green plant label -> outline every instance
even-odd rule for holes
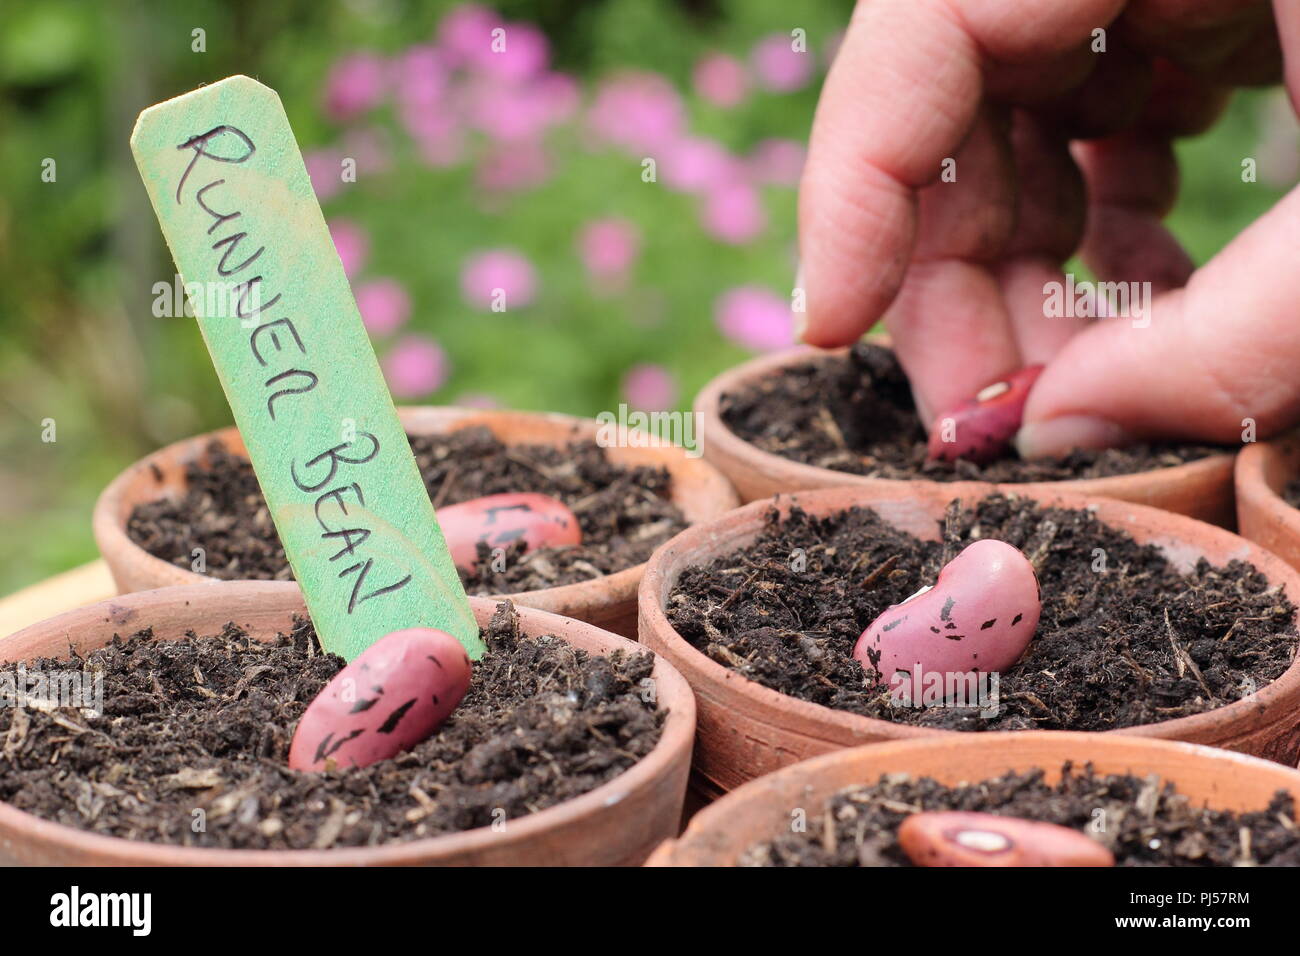
[[[485,648],[314,193],[301,155],[277,93],[246,76],[232,76],[141,112],[131,139],[132,150],[279,533],[324,647],[350,660],[390,631],[413,626],[433,626],[454,635],[477,660]]]

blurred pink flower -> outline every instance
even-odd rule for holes
[[[411,313],[411,300],[404,286],[395,279],[381,278],[358,284],[354,291],[357,305],[366,329],[373,335],[388,335],[407,323]]]
[[[511,309],[526,306],[532,302],[536,293],[536,275],[532,263],[514,250],[496,249],[477,254],[466,262],[461,273],[462,295],[467,303],[482,309],[491,309],[497,300],[498,290],[504,294],[504,308]]]
[[[371,53],[358,53],[346,57],[335,63],[326,79],[325,94],[325,108],[328,115],[336,121],[346,121],[375,107],[386,93],[388,86],[388,64],[381,58]]]
[[[328,227],[346,275],[350,278],[360,271],[369,255],[369,240],[365,231],[350,219],[334,219],[329,221]]]
[[[579,253],[586,268],[593,278],[601,280],[618,280],[624,277],[637,257],[639,250],[639,237],[636,229],[630,222],[620,219],[606,219],[589,222],[581,231],[578,242]]]
[[[412,47],[401,56],[396,65],[396,87],[397,99],[402,106],[413,108],[430,108],[442,100],[448,85],[448,67],[437,48],[425,45]]]
[[[724,108],[734,107],[742,103],[748,92],[749,81],[743,64],[732,56],[715,52],[703,58],[696,64],[693,75],[694,86],[699,96],[709,103]]]
[[[477,61],[483,71],[497,77],[513,81],[526,81],[545,70],[549,62],[549,44],[545,35],[539,28],[527,23],[509,23],[502,27],[502,33],[491,39],[488,56]]]
[[[488,192],[506,192],[523,190],[542,184],[549,174],[551,164],[548,156],[540,141],[526,141],[520,143],[495,147],[487,151],[481,160],[476,173],[476,181],[480,188]]]
[[[768,138],[758,143],[749,159],[749,168],[753,176],[758,182],[790,186],[798,186],[804,163],[806,151],[803,144],[791,139]]]
[[[662,180],[668,187],[685,192],[701,192],[733,181],[743,174],[742,165],[720,143],[709,139],[684,137],[665,147],[658,168]]]
[[[357,128],[348,131],[343,140],[341,151],[346,156],[356,160],[358,177],[371,173],[384,171],[390,167],[390,151],[385,130],[377,128]]]
[[[657,74],[645,72],[632,72],[616,76],[602,83],[588,112],[588,124],[597,137],[605,142],[637,152],[658,148],[676,140],[684,129],[685,115],[681,98],[668,80]]]
[[[710,189],[705,198],[701,216],[703,226],[710,235],[728,244],[745,244],[761,234],[766,225],[766,215],[757,191],[751,184],[741,181],[735,181]]]
[[[801,52],[794,50],[792,37],[786,34],[772,34],[760,41],[751,52],[751,62],[761,85],[770,91],[782,93],[798,90],[807,84],[813,72],[814,62],[812,55],[805,51]]]
[[[449,371],[447,358],[442,348],[430,338],[418,335],[408,335],[399,340],[387,354],[381,364],[391,392],[395,398],[406,399],[423,397],[436,390],[445,383]]]
[[[629,405],[637,409],[648,411],[661,411],[671,409],[676,404],[678,389],[676,381],[672,373],[662,366],[654,364],[638,364],[630,368],[623,378],[622,391]]]
[[[402,122],[417,145],[422,159],[430,166],[438,168],[448,167],[462,160],[465,150],[465,133],[454,113],[448,110],[438,109],[427,110],[403,107],[401,114]]]
[[[740,286],[730,290],[720,297],[715,306],[715,320],[719,329],[726,338],[746,348],[762,351],[769,351],[787,347],[793,343],[793,318],[789,301],[766,288],[755,286]]]
[[[313,150],[304,154],[304,162],[318,201],[323,202],[337,194],[343,186],[342,177],[341,154],[334,150]]]
[[[576,114],[581,98],[580,86],[576,78],[564,73],[552,72],[538,79],[535,84],[543,100],[547,105],[552,123],[568,122]]]
[[[438,30],[439,46],[452,66],[478,66],[491,56],[492,31],[505,24],[495,11],[476,4],[464,4],[452,9],[443,19]]]
[[[463,111],[469,123],[499,142],[512,143],[539,137],[549,126],[569,120],[576,111],[580,96],[576,81],[563,74],[549,73],[526,82],[514,82],[491,76],[473,77],[460,92]]]
[[[553,120],[553,107],[542,89],[532,84],[516,84],[504,82],[498,79],[485,78],[481,81],[471,83],[465,91],[465,111],[467,119],[473,126],[499,142],[512,143],[537,138]]]

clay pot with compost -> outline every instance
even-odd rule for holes
[[[970,867],[1293,866],[1300,864],[1299,771],[1279,764],[1191,744],[1108,735],[1034,732],[1015,736],[987,735],[970,739],[929,738],[847,749],[799,763],[745,784],[696,815],[681,836],[662,845],[647,864],[661,866],[844,867]]]
[[[760,357],[715,377],[697,396],[694,408],[703,418],[705,456],[731,479],[744,502],[759,500],[781,493],[849,485],[868,488],[937,483],[958,494],[962,483],[974,482],[1030,491],[1055,489],[1120,499],[1184,514],[1231,528],[1234,518],[1232,476],[1234,449],[1197,445],[1159,443],[1100,450],[1077,449],[1063,458],[1026,461],[1015,455],[1011,440],[1019,427],[1021,410],[1039,369],[1028,368],[991,383],[958,408],[939,410],[932,421],[923,421],[916,410],[909,382],[893,353],[881,340],[867,340],[849,349],[828,352],[804,347]]]
[[[1234,477],[1235,483],[1238,526],[1242,535],[1275,553],[1294,567],[1300,567],[1300,438],[1294,433],[1274,440],[1247,444],[1237,459]]]
[[[321,650],[298,588],[290,582],[221,582],[136,593],[61,615],[0,641],[0,672],[26,678],[24,700],[0,709],[0,858],[4,863],[82,865],[527,865],[636,864],[678,828],[695,722],[692,693],[672,666],[629,641],[581,622],[484,598],[470,599],[487,652],[472,664],[458,640],[433,628],[389,632],[350,662]],[[40,674],[87,692],[75,701],[39,692]]]
[[[695,784],[713,795],[809,756],[863,743],[938,735],[964,740],[1027,730],[1095,731],[1207,743],[1295,765],[1300,755],[1300,664],[1296,664],[1298,573],[1274,555],[1227,531],[1178,515],[1120,501],[1041,491],[1003,494],[937,484],[806,491],[751,504],[673,538],[653,556],[640,595],[640,640],[678,666],[700,702]]]
[[[635,591],[646,559],[658,545],[692,523],[721,515],[738,500],[726,479],[705,462],[676,447],[602,447],[597,422],[558,415],[408,407],[399,411],[417,462],[466,588],[470,594],[508,596],[517,603],[577,618],[628,636],[635,632]],[[291,580],[293,575],[237,431],[228,429],[173,444],[130,467],[103,491],[94,513],[95,537],[121,592],[216,579]]]

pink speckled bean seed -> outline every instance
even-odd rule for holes
[[[974,397],[937,416],[931,427],[927,456],[932,460],[952,461],[959,458],[978,463],[985,463],[1004,456],[1021,425],[1024,406],[1031,388],[1043,369],[1040,364],[1021,369],[1008,377],[983,389]]]
[[[561,501],[530,491],[508,494],[496,494],[438,508],[438,523],[453,561],[461,567],[473,567],[478,560],[478,542],[482,541],[490,548],[508,548],[517,541],[524,540],[526,549],[559,548],[582,544],[582,529],[575,514]]]
[[[510,493],[492,495],[437,509],[436,515],[455,564],[470,569],[477,563],[477,545],[481,540],[491,548],[506,548],[522,538],[528,551],[543,547],[575,546],[581,543],[581,528],[578,520],[571,510],[560,501],[539,493]]]
[[[983,813],[953,811],[918,813],[907,818],[899,827],[898,838],[902,849],[915,865],[928,867],[1107,867],[1115,865],[1113,854],[1104,846],[1079,831],[1053,824]]]
[[[289,766],[301,771],[318,771],[342,767],[362,767],[392,757],[430,736],[452,713],[468,689],[473,668],[461,644],[448,633],[430,628],[408,628],[387,634],[352,661],[323,688],[300,719],[290,747]]]
[[[895,694],[910,694],[913,686],[912,676],[918,669],[928,674],[959,674],[1002,671],[1019,659],[1033,635],[1041,612],[1041,601],[1034,567],[1017,548],[992,538],[970,544],[941,570],[934,586],[883,612],[862,632],[853,654],[876,683],[888,683]]]

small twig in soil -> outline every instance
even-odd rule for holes
[[[1219,640],[1222,642],[1228,640],[1236,630],[1239,624],[1246,622],[1261,621],[1266,621],[1271,618],[1268,616],[1257,616],[1253,617],[1244,617],[1235,619],[1227,631]]]
[[[1180,678],[1184,675],[1186,670],[1190,670],[1195,679],[1205,692],[1210,702],[1214,703],[1217,699],[1205,680],[1198,666],[1184,647],[1177,641],[1172,628],[1167,609],[1165,609],[1164,616],[1168,637],[1173,648]]]
[[[899,555],[896,553],[887,558],[864,578],[858,587],[864,591],[872,589],[883,575],[892,570],[899,560]]]
[[[837,447],[841,449],[847,449],[847,443],[841,430],[827,408],[823,406],[818,411],[819,424]]]
[[[1041,573],[1042,566],[1048,555],[1052,544],[1059,530],[1058,525],[1050,520],[1043,520],[1040,526],[1044,535],[1043,539],[1035,549],[1033,555],[1028,557],[1036,573]]]
[[[946,507],[943,523],[943,553],[939,567],[946,566],[956,555],[961,548],[961,539],[958,530],[961,514],[961,509],[959,501],[955,499]]]
[[[1159,801],[1161,790],[1161,782],[1159,777],[1155,775],[1150,775],[1145,780],[1142,788],[1134,802],[1135,808],[1149,820],[1153,818],[1159,806]]]
[[[1185,674],[1186,668],[1182,649],[1178,644],[1172,629],[1170,620],[1167,609],[1164,612],[1164,620],[1166,627],[1167,634],[1174,656],[1178,678],[1182,678]]]
[[[574,560],[570,566],[575,569],[583,572],[589,574],[592,579],[603,577],[604,573],[589,562],[581,560]]]
[[[1240,860],[1234,865],[1239,866],[1255,866],[1256,864],[1252,855],[1252,835],[1250,829],[1246,827],[1241,827],[1239,833],[1241,856]]]
[[[10,726],[6,734],[2,753],[6,760],[11,760],[21,747],[25,740],[30,722],[25,709],[20,707],[14,709]]]
[[[872,802],[877,802],[880,806],[898,813],[907,814],[913,814],[923,812],[923,808],[918,806],[887,798],[882,798]]]
[[[833,857],[836,853],[838,845],[837,842],[837,834],[834,819],[828,806],[824,811],[823,824],[823,847],[826,853]]]
[[[729,595],[716,610],[723,611],[729,608],[743,591],[761,574],[761,569],[753,572],[738,586]]]
[[[347,810],[346,804],[336,798],[331,798],[331,812],[318,831],[312,845],[313,849],[327,849],[332,846],[342,832]]]
[[[1034,693],[1026,691],[1007,695],[1003,695],[1005,699],[1012,700],[1014,699],[1026,701],[1050,716],[1052,712],[1048,706]]]
[[[457,465],[453,465],[438,489],[432,500],[432,505],[435,510],[442,506],[459,476],[461,468]]]
[[[415,823],[436,811],[437,803],[420,787],[413,783],[408,790],[409,794],[419,803],[420,807],[409,809],[405,815],[406,822]]]
[[[1144,686],[1152,681],[1152,676],[1150,672],[1139,664],[1131,655],[1128,651],[1123,651],[1120,656],[1122,660],[1137,672],[1141,678]]]

